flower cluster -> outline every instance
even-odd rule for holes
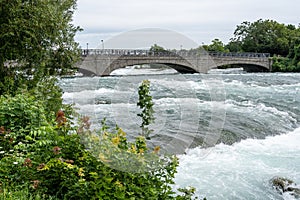
[[[28,167],[32,167],[32,160],[30,158],[26,158],[23,164],[23,166]]]
[[[52,150],[55,155],[57,155],[61,153],[61,148],[57,146],[53,147],[53,150]]]
[[[61,110],[59,110],[56,115],[56,120],[58,127],[63,126],[66,124],[67,120],[65,116],[65,113]]]

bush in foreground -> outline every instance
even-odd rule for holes
[[[95,132],[89,130],[90,124],[87,117],[82,118],[80,124],[76,127],[70,123],[67,115],[62,111],[57,112],[56,116],[49,115],[45,102],[48,101],[31,92],[23,91],[23,95],[9,96],[0,96],[0,188],[0,198],[15,199],[21,192],[28,199],[124,199],[190,199],[195,190],[184,191],[183,196],[176,196],[171,187],[178,163],[178,159],[174,156],[169,157],[158,155],[159,147],[152,150],[147,148],[146,141],[143,136],[137,137],[134,142],[127,141],[126,134],[117,126],[115,132],[108,132],[104,122],[102,130]],[[131,171],[128,169],[136,169]]]

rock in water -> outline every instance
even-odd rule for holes
[[[300,199],[300,189],[298,185],[291,180],[286,178],[280,177],[275,177],[270,180],[270,181],[273,187],[274,188],[281,194],[283,195],[285,193],[289,193],[289,195],[293,196],[297,199]]]

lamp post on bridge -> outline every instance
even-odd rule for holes
[[[104,50],[104,40],[103,39],[101,40],[102,46],[102,50]]]
[[[88,47],[89,43],[86,43],[87,47],[86,51],[86,55],[88,55]]]

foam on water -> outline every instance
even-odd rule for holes
[[[268,181],[275,176],[281,176],[289,178],[300,184],[300,172],[299,168],[300,164],[300,128],[299,128],[290,133],[267,138],[263,140],[251,139],[244,140],[231,146],[223,144],[220,144],[208,149],[197,148],[188,150],[186,155],[179,155],[180,163],[176,177],[176,181],[177,187],[185,187],[191,185],[198,188],[197,195],[205,196],[209,199],[283,199],[272,187]],[[291,195],[285,194],[285,199],[294,199]]]
[[[84,90],[76,92],[66,92],[63,94],[63,98],[65,99],[72,98],[84,98],[95,97],[95,95],[100,94],[104,94],[117,92],[115,90],[104,88],[100,88],[96,90]]]
[[[241,101],[243,102],[232,100],[227,100],[225,101],[226,105],[226,110],[232,109],[241,110],[238,112],[240,112],[244,113],[245,111],[261,113],[264,113],[286,119],[290,121],[291,122],[297,122],[296,115],[293,113],[285,111],[281,111],[279,110],[275,107],[271,107],[267,106],[263,103],[261,103],[255,104],[254,102],[250,101]]]
[[[263,74],[224,74],[218,75],[223,81],[215,79],[216,75],[187,75],[175,74],[148,76],[124,76],[64,79],[60,82],[65,92],[63,98],[66,103],[76,102],[76,106],[81,109],[80,114],[90,115],[97,129],[100,125],[100,120],[107,116],[107,122],[113,127],[114,121],[123,128],[129,134],[139,129],[140,119],[135,115],[140,111],[136,105],[138,84],[134,85],[129,84],[132,78],[138,80],[149,79],[151,83],[151,95],[153,96],[156,121],[153,128],[156,132],[153,141],[162,141],[161,146],[172,137],[181,140],[188,128],[199,126],[199,137],[211,134],[209,127],[213,109],[217,114],[221,110],[225,110],[226,116],[221,139],[231,145],[219,144],[214,147],[206,149],[196,148],[188,150],[186,155],[180,155],[180,164],[176,178],[177,187],[183,187],[191,185],[197,188],[197,194],[205,196],[211,199],[283,199],[271,186],[269,180],[275,176],[281,176],[292,179],[300,185],[300,129],[293,130],[299,126],[300,118],[299,98],[300,84],[300,74]],[[181,121],[196,116],[189,111],[198,110],[199,120]],[[245,138],[263,138],[268,135],[273,135],[290,132],[291,133],[272,137],[268,137],[264,140]],[[219,85],[225,89],[211,94]],[[149,69],[135,69],[140,72],[149,73]],[[283,195],[285,199],[294,199],[287,193]],[[233,143],[241,139],[240,143]],[[180,128],[180,124],[186,125]],[[219,96],[220,92],[225,94]]]
[[[141,75],[145,74],[149,75],[160,74],[174,74],[179,73],[175,70],[170,68],[166,69],[157,69],[148,67],[144,65],[143,67],[139,66],[140,65],[136,65],[134,66],[127,66],[129,67],[119,69],[112,72],[111,75],[119,76],[128,75]]]

